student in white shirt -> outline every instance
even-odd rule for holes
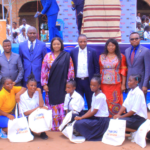
[[[41,89],[39,88],[37,88],[37,81],[36,81],[34,76],[32,72],[31,74],[28,78],[27,85],[27,91],[23,94],[20,96],[19,108],[19,112],[23,111],[21,112],[25,113],[23,114],[28,117],[31,113],[37,109],[37,108],[48,109],[48,108],[44,106],[44,102],[42,96]],[[48,137],[45,132],[42,132],[40,135],[41,138],[44,139],[48,139]]]
[[[131,89],[128,94],[128,95],[121,108],[118,114],[114,116],[114,119],[118,118],[124,120],[126,120],[126,131],[131,132],[133,132],[137,130],[141,124],[142,124],[146,121],[147,117],[147,110],[145,98],[143,91],[138,87],[138,83],[139,84],[141,80],[141,76],[139,75],[132,75],[129,77],[128,84],[129,88]],[[127,113],[123,114],[126,110]]]
[[[76,123],[75,121],[74,129],[87,139],[87,140],[92,141],[101,141],[104,133],[105,133],[108,127],[109,123],[109,115],[108,108],[106,100],[106,96],[100,91],[100,86],[101,82],[100,75],[94,75],[94,76],[91,81],[90,84],[91,91],[94,92],[92,98],[92,100],[91,107],[87,113],[80,117],[78,116],[75,117]]]
[[[149,26],[145,26],[145,27],[144,31],[145,29],[144,34],[144,39],[146,40],[150,39],[150,27]]]
[[[136,22],[141,22],[141,14],[139,13],[137,13]]]
[[[13,25],[12,32],[13,33],[17,32],[18,36],[20,32],[18,28],[17,27],[17,23],[15,22],[13,22],[12,27]]]
[[[26,29],[24,28],[22,28],[22,32],[19,34],[18,38],[18,42],[21,43],[28,40],[28,37],[26,33]]]
[[[28,32],[28,28],[31,26],[26,23],[26,19],[23,18],[22,20],[22,24],[19,28],[21,34],[22,30],[22,28],[25,28],[26,30],[26,34]]]
[[[82,96],[78,93],[75,91],[76,87],[76,81],[72,80],[74,79],[69,79],[71,80],[67,81],[66,87],[66,91],[67,93],[65,97],[64,108],[65,112],[66,110],[66,115],[69,111],[73,111],[74,114],[79,114],[84,108],[84,100]]]

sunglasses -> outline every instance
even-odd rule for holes
[[[140,38],[132,38],[129,40],[133,41],[136,40],[136,41]]]

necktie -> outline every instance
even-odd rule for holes
[[[71,97],[68,103],[68,113],[69,111],[69,105],[71,101],[73,98]]]
[[[135,55],[135,49],[137,48],[133,48],[133,50],[131,54],[131,65],[133,65],[133,63]]]
[[[31,56],[32,53],[33,55],[33,42],[31,42],[31,45],[29,51]]]

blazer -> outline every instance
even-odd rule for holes
[[[130,47],[125,50],[125,54],[127,63],[128,70],[127,77],[126,87],[128,88],[128,80],[130,76],[130,75],[135,74],[140,74],[142,78],[141,79],[141,83],[140,81],[139,86],[141,89],[144,85],[144,87],[148,87],[149,78],[150,72],[150,53],[149,49],[140,45],[136,53],[133,64],[132,66],[131,63],[130,59],[131,51],[132,47]]]
[[[56,14],[59,12],[59,7],[56,1],[57,0],[41,0],[41,1],[43,8],[42,12],[40,13],[45,14],[48,16]]]
[[[21,59],[23,63],[24,69],[24,82],[27,82],[27,77],[30,75],[31,71],[32,71],[34,75],[37,82],[40,82],[41,78],[41,72],[42,62],[44,58],[45,54],[46,56],[47,51],[45,43],[38,40],[36,40],[35,49],[34,47],[33,57],[31,58],[29,51],[28,45],[28,41],[26,41],[22,43],[20,43],[19,48],[19,52]]]
[[[21,85],[21,81],[23,78],[24,71],[21,59],[19,55],[12,52],[10,57],[9,62],[7,59],[4,53],[3,52],[0,56],[0,89],[2,88],[2,84],[1,81],[2,77],[9,77],[15,82],[17,86]]]
[[[89,77],[90,82],[91,80],[95,73],[96,74],[100,74],[100,70],[98,61],[98,57],[96,51],[92,49],[89,47],[87,47],[87,52],[88,58],[87,56],[88,63],[87,61],[88,65],[88,69]],[[79,48],[74,48],[76,49],[71,50],[70,55],[73,61],[74,64],[75,78],[77,74],[78,61],[78,58]]]

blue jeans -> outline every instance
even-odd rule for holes
[[[8,126],[8,124],[9,118],[5,116],[0,116],[0,128],[7,128]],[[16,116],[14,115],[13,115],[14,117]]]

